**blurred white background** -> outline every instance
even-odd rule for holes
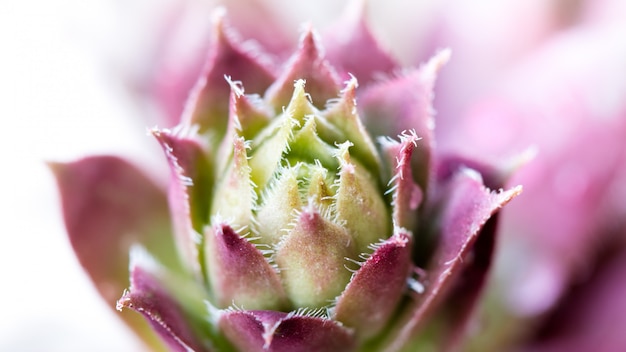
[[[149,10],[148,2],[130,2],[124,7],[121,0],[0,1],[0,117],[3,136],[0,140],[0,215],[2,227],[0,246],[0,299],[2,306],[0,317],[0,351],[136,351],[140,347],[118,321],[113,310],[114,302],[103,303],[79,266],[72,252],[63,227],[54,181],[43,160],[70,160],[91,153],[117,153],[139,159],[149,146],[138,108],[123,88],[119,71],[132,64],[132,51],[142,39],[146,26],[137,15],[137,9]],[[129,31],[135,20],[136,30]]]

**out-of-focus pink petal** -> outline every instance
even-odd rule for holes
[[[592,351],[621,351],[626,349],[626,335],[623,330],[626,325],[626,279],[626,250],[624,250],[624,240],[626,240],[626,233],[621,233],[621,243],[613,243],[610,249],[604,253],[597,268],[593,272],[587,280],[574,286],[569,295],[560,303],[559,307],[545,323],[545,327],[535,341],[524,351],[533,352],[546,352],[569,351],[575,352]]]
[[[154,96],[157,106],[164,111],[164,127],[172,127],[179,124],[185,103],[191,90],[201,74],[206,58],[211,36],[211,22],[208,18],[211,11],[210,6],[199,2],[181,1],[166,7],[156,30],[158,34],[158,40],[154,47],[152,56],[156,60],[148,74],[148,93]]]
[[[440,76],[435,90],[436,98],[438,128],[436,132],[438,141],[442,148],[447,150],[447,143],[455,140],[459,128],[456,124],[458,119],[475,100],[484,97],[510,68],[523,57],[540,46],[554,34],[575,22],[578,15],[578,9],[574,1],[515,0],[503,2],[481,0],[470,3],[460,3],[453,1],[441,1],[427,40],[422,47],[414,46],[420,50],[415,62],[420,63],[427,59],[435,49],[452,47],[454,58]]]
[[[328,28],[324,33],[322,40],[326,49],[326,56],[331,63],[340,73],[345,81],[349,78],[349,74],[355,75],[361,84],[368,84],[378,76],[387,76],[399,67],[392,57],[380,47],[369,28],[365,18],[365,1],[353,1],[346,8],[344,15],[338,20],[336,24]]]
[[[495,225],[493,221],[487,222],[500,208],[521,192],[521,188],[517,187],[506,191],[493,192],[484,187],[478,173],[469,169],[461,169],[448,180],[444,180],[443,187],[435,191],[434,198],[443,208],[435,211],[431,216],[437,224],[438,247],[426,270],[427,276],[424,282],[425,290],[423,294],[413,294],[414,301],[395,325],[397,330],[390,335],[389,348],[398,351],[404,344],[416,338],[416,334],[435,313],[440,312],[445,315],[437,317],[446,319],[443,335],[438,343],[442,346],[454,346],[462,336],[467,319],[482,288],[490,265],[494,243]],[[446,301],[446,305],[442,307],[443,300],[451,294],[452,299]]]
[[[523,248],[533,248],[527,254],[543,265],[526,265],[518,262],[516,271],[511,270],[507,279],[511,308],[519,313],[526,315],[539,314],[556,302],[570,279],[576,277],[588,267],[588,262],[596,249],[605,240],[596,233],[613,214],[605,208],[610,195],[611,185],[626,149],[625,133],[614,133],[626,127],[626,123],[621,123],[612,128],[599,123],[580,126],[579,139],[573,136],[567,143],[563,143],[561,150],[539,156],[513,177],[513,182],[523,182],[527,192],[509,210],[502,231],[509,236],[515,236],[514,242],[521,243]],[[546,276],[544,285],[536,285],[536,279]]]
[[[212,39],[207,61],[198,81],[192,91],[182,116],[182,122],[188,125],[197,124],[200,128],[200,133],[212,128],[221,136],[225,131],[228,119],[229,107],[230,86],[224,77],[229,77],[235,81],[242,80],[248,92],[260,94],[264,92],[275,79],[274,74],[274,65],[270,57],[259,48],[246,46],[240,37],[226,22],[225,13],[218,11],[213,16],[214,25],[212,33]]]
[[[342,351],[349,352],[355,348],[355,342],[352,332],[348,329],[333,321],[317,317],[271,311],[227,311],[221,316],[219,325],[223,332],[235,345],[241,351],[259,352],[268,351],[278,352],[307,351],[313,352]]]
[[[60,190],[65,223],[71,244],[81,264],[85,269],[101,295],[112,306],[122,292],[128,285],[129,249],[132,244],[137,243],[144,245],[157,257],[172,268],[179,268],[178,257],[172,240],[166,196],[164,192],[138,170],[122,159],[110,156],[100,156],[87,158],[71,163],[50,163]],[[158,343],[143,321],[133,314],[123,314],[122,317],[154,348],[159,348]]]
[[[557,38],[518,67],[503,86],[489,97],[476,103],[461,120],[458,139],[468,153],[497,158],[534,145],[538,155],[516,174],[512,182],[524,184],[526,193],[506,211],[502,228],[505,240],[502,262],[510,270],[502,277],[511,309],[522,315],[537,315],[549,308],[556,302],[569,281],[585,270],[587,261],[604,239],[598,236],[596,229],[620,214],[620,202],[610,203],[619,182],[618,174],[626,154],[626,83],[621,77],[626,76],[626,46],[620,38],[623,34],[612,26],[575,29]],[[506,253],[509,244],[520,254],[525,247],[525,255],[516,255],[517,261]]]
[[[274,57],[278,59],[285,59],[291,54],[297,42],[297,34],[293,29],[298,24],[298,20],[282,14],[279,6],[275,6],[272,1],[246,0],[229,0],[223,1],[223,6],[227,9],[231,23],[246,38],[259,43],[264,48]]]
[[[581,124],[601,124],[616,118],[625,110],[623,98],[626,94],[626,84],[622,78],[626,73],[626,67],[623,63],[626,57],[626,46],[622,40],[626,25],[617,26],[611,23],[601,26],[581,26],[565,31],[554,37],[527,57],[510,66],[506,75],[501,75],[499,80],[492,82],[492,88],[455,115],[456,128],[443,128],[456,134],[454,138],[441,138],[446,145],[453,145],[455,150],[462,150],[471,155],[505,157],[524,149],[531,145],[537,146],[541,155],[561,147]],[[448,105],[440,100],[446,93],[437,94],[439,105]]]
[[[157,60],[152,69],[151,92],[156,98],[157,105],[165,110],[166,127],[172,127],[179,124],[184,105],[205,64],[207,52],[210,56],[210,44],[213,31],[210,15],[213,10],[213,4],[191,0],[176,2],[164,11],[166,15],[161,19],[159,31],[161,34],[157,43],[154,56]],[[251,38],[246,41],[248,46],[261,45],[271,57],[281,60],[285,58],[295,45],[297,38],[291,35],[293,24],[278,16],[277,11],[264,1],[231,0],[222,5],[228,10],[229,22],[246,38]]]
[[[623,18],[626,13],[626,3],[619,0],[586,0],[582,2],[580,11],[581,19],[585,21],[586,24],[597,25],[603,25],[611,22],[619,24],[623,26],[624,24]]]

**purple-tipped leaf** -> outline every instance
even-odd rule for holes
[[[434,110],[432,105],[434,84],[438,71],[448,60],[450,52],[446,50],[437,54],[428,62],[420,68],[368,87],[360,95],[358,108],[365,124],[373,135],[384,136],[395,136],[400,135],[406,130],[414,130],[422,140],[413,157],[414,176],[418,184],[424,188],[429,177],[428,172],[432,158],[434,138]]]
[[[505,191],[493,192],[484,187],[479,174],[473,170],[461,169],[450,180],[446,180],[434,196],[443,207],[432,220],[437,222],[438,247],[427,269],[427,279],[424,283],[426,289],[424,293],[414,295],[415,302],[410,306],[409,313],[401,317],[396,324],[397,330],[390,335],[389,350],[397,352],[402,346],[415,338],[416,334],[424,325],[440,308],[451,290],[461,283],[465,291],[460,293],[464,304],[455,306],[461,317],[457,320],[450,320],[447,324],[442,343],[453,344],[462,332],[468,315],[483,284],[488,269],[493,247],[493,228],[483,229],[488,220],[504,205],[521,192],[521,186]],[[462,272],[466,281],[460,280]],[[449,303],[456,303],[452,299]]]
[[[231,90],[230,94],[228,123],[226,132],[219,148],[217,165],[218,175],[223,170],[232,153],[232,149],[233,141],[236,136],[240,136],[247,140],[251,140],[258,132],[270,122],[272,114],[270,110],[258,96],[250,96],[244,94],[244,88],[242,84],[228,80]]]
[[[334,98],[338,96],[340,90],[339,79],[334,70],[325,58],[318,42],[316,33],[309,26],[303,34],[300,40],[299,48],[286,64],[286,68],[282,72],[282,73],[267,91],[265,96],[267,100],[274,108],[278,112],[288,105],[291,99],[293,91],[293,82],[297,80],[302,80],[306,81],[307,91],[310,95],[313,105],[319,108],[323,108],[328,99]]]
[[[254,245],[234,231],[229,225],[223,224],[216,224],[205,234],[207,245],[206,253],[209,279],[217,304],[222,308],[232,304],[249,309],[266,309],[281,310],[288,307],[288,302],[278,274],[263,255]]]
[[[393,208],[392,217],[396,226],[402,227],[408,229],[415,229],[417,222],[417,210],[423,199],[423,191],[414,181],[411,163],[413,152],[417,145],[419,138],[413,133],[408,133],[401,135],[399,142],[384,140],[382,147],[386,154],[390,164],[395,166],[391,180],[391,190],[393,198],[392,204]]]
[[[49,163],[59,186],[65,223],[71,244],[80,263],[86,271],[103,298],[113,306],[119,295],[128,286],[128,256],[129,246],[134,243],[139,243],[150,249],[157,257],[170,267],[178,267],[178,255],[172,240],[166,195],[156,184],[127,162],[119,158],[111,156],[98,156],[83,159],[70,163]],[[161,350],[160,343],[143,320],[133,314],[122,314],[122,318],[155,350]]]
[[[346,257],[355,258],[355,244],[351,237],[344,228],[324,217],[313,205],[309,205],[299,213],[294,221],[294,226],[278,244],[275,256],[275,260],[279,267],[283,283],[288,294],[295,306],[318,308],[326,305],[342,292],[350,277],[350,273],[344,266]]]
[[[343,351],[348,352],[354,350],[356,344],[352,332],[348,329],[333,321],[321,318],[273,311],[226,311],[220,318],[219,325],[224,335],[232,341],[239,350],[254,352],[282,352],[301,351],[314,352]]]
[[[190,125],[197,124],[202,132],[213,128],[221,134],[225,132],[229,110],[229,104],[230,86],[224,81],[224,76],[231,77],[233,81],[242,80],[249,92],[254,93],[263,93],[275,79],[268,57],[263,52],[246,49],[237,35],[225,22],[224,13],[216,13],[214,17],[214,23],[212,43],[209,49],[209,55],[202,76],[193,89],[182,119],[183,123]]]
[[[364,340],[378,333],[385,325],[397,307],[406,289],[406,281],[411,269],[411,235],[401,229],[396,229],[396,233],[390,238],[382,243],[376,245],[376,249],[355,273],[345,290],[338,299],[334,312],[334,318],[347,326],[355,328],[358,338]]]
[[[117,309],[121,311],[125,308],[131,309],[141,314],[150,324],[154,330],[169,347],[171,351],[187,352],[191,350],[197,352],[213,350],[212,346],[223,345],[224,341],[213,335],[212,319],[209,311],[204,302],[207,298],[204,293],[203,289],[184,277],[178,277],[167,272],[150,258],[146,261],[147,254],[140,251],[135,251],[130,253],[134,262],[131,268],[130,279],[130,287],[117,302]]]

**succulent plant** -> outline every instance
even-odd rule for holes
[[[466,159],[440,155],[434,150],[432,92],[437,71],[449,58],[448,50],[441,51],[419,68],[402,70],[379,48],[359,15],[351,25],[347,41],[332,43],[327,58],[314,29],[305,27],[295,53],[282,65],[271,65],[261,49],[249,50],[219,12],[214,18],[213,41],[202,77],[193,90],[177,128],[149,130],[163,150],[172,174],[167,196],[143,174],[119,158],[103,156],[53,166],[62,193],[67,227],[77,254],[105,298],[115,296],[126,261],[124,252],[130,248],[130,285],[118,302],[117,309],[129,308],[142,314],[155,332],[170,349],[184,351],[303,351],[398,350],[420,346],[451,348],[462,338],[464,329],[488,271],[495,235],[495,213],[522,189],[494,190],[502,186],[502,173]],[[142,336],[150,336],[135,316],[124,315]],[[372,79],[378,71],[387,76],[381,80]],[[145,337],[154,348],[160,344],[151,337]]]

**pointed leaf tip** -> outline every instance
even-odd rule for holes
[[[362,161],[366,167],[374,173],[378,173],[381,168],[381,162],[374,143],[362,122],[357,109],[356,91],[358,84],[356,77],[350,75],[350,79],[345,82],[345,86],[341,91],[339,99],[332,104],[329,104],[323,114],[324,118],[332,125],[341,131],[342,136],[335,136],[331,137],[324,129],[320,129],[320,134],[327,140],[333,140],[340,143],[344,142],[348,140],[354,144],[353,153],[355,157]]]
[[[414,181],[412,166],[412,158],[414,149],[418,147],[419,138],[414,131],[404,132],[399,136],[400,142],[385,140],[382,146],[387,155],[390,164],[395,164],[393,175],[390,182],[391,189],[387,191],[392,193],[393,218],[395,225],[409,229],[415,229],[417,225],[417,221],[418,217],[417,210],[423,199],[423,191]]]
[[[232,81],[229,76],[227,80],[231,88],[229,107],[229,123],[226,139],[236,134],[242,136],[247,139],[252,139],[255,134],[269,123],[271,118],[271,112],[256,95],[248,95],[244,94],[244,88],[243,83]]]
[[[298,215],[294,223],[294,227],[285,235],[277,247],[275,258],[279,268],[283,283],[288,294],[295,306],[315,308],[325,306],[341,293],[350,278],[350,273],[344,266],[346,257],[355,258],[355,243],[345,229],[326,218],[312,205],[307,205]]]
[[[375,335],[385,326],[395,310],[406,289],[406,283],[411,267],[411,235],[404,230],[398,228],[393,236],[383,242],[376,245],[374,251],[361,266],[351,279],[345,290],[338,299],[334,312],[334,318],[348,326],[354,328],[359,339],[364,340]]]
[[[201,302],[203,298],[191,299],[191,294],[183,299],[184,304],[173,289],[165,283],[168,275],[157,263],[146,263],[143,257],[138,259],[131,268],[130,287],[117,302],[117,309],[129,308],[143,315],[155,332],[169,347],[173,351],[186,352],[190,350],[197,351],[210,351],[202,334],[208,327],[208,322],[203,315],[204,309],[197,311],[198,305],[190,301]],[[193,307],[190,311],[187,307]]]
[[[391,220],[389,216],[388,209],[380,193],[377,178],[356,161],[352,159],[347,147],[351,146],[347,142],[339,146],[340,150],[337,156],[341,165],[336,196],[336,210],[338,219],[345,222],[344,226],[349,232],[356,243],[358,252],[366,251],[367,246],[381,238],[387,238],[391,233]]]
[[[269,309],[280,310],[288,308],[288,304],[285,293],[276,270],[272,267],[264,256],[254,245],[234,231],[231,227],[223,223],[215,224],[205,235],[207,243],[207,255],[209,280],[219,306],[224,307],[233,304],[250,309]]]
[[[262,94],[275,79],[273,68],[268,55],[255,48],[255,52],[245,48],[237,33],[228,25],[224,14],[218,11],[213,18],[214,23],[213,36],[209,50],[209,54],[202,74],[192,91],[184,111],[182,121],[190,125],[198,124],[201,133],[212,128],[222,136],[225,131],[228,119],[230,87],[224,80],[225,75],[235,80],[245,80],[244,84],[249,92]]]
[[[301,37],[299,47],[295,54],[288,61],[285,68],[282,73],[267,91],[265,96],[267,101],[273,106],[276,112],[280,112],[289,102],[292,95],[292,85],[294,81],[301,79],[306,81],[307,91],[311,96],[313,105],[318,108],[323,108],[328,100],[336,97],[339,93],[340,89],[339,80],[333,68],[324,57],[323,50],[318,42],[317,35],[309,25]]]
[[[293,219],[293,211],[302,207],[298,183],[298,174],[300,166],[285,168],[278,172],[277,176],[262,195],[261,204],[256,216],[258,224],[258,231],[263,243],[274,245],[278,243],[284,234],[284,229],[288,228],[289,225]]]
[[[428,63],[418,69],[406,72],[393,77],[388,80],[368,86],[360,96],[358,109],[365,124],[373,135],[382,136],[392,136],[399,135],[406,130],[414,130],[421,139],[420,148],[415,151],[413,158],[412,166],[416,183],[425,190],[430,176],[427,171],[431,169],[431,163],[434,151],[434,110],[433,106],[434,86],[438,70],[446,61],[448,51],[443,51],[431,59]]]
[[[230,162],[221,179],[217,181],[217,185],[212,201],[210,211],[213,216],[217,215],[230,220],[235,227],[247,227],[252,226],[253,217],[252,210],[256,200],[255,185],[252,181],[251,177],[252,170],[249,165],[248,154],[249,144],[241,137],[235,137],[233,142]]]

